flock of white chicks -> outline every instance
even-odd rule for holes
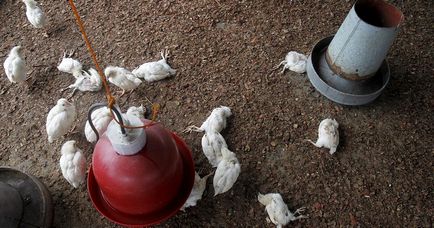
[[[214,109],[200,127],[192,126],[188,127],[186,131],[204,132],[201,143],[203,152],[212,166],[217,167],[213,178],[214,196],[227,192],[234,185],[241,171],[240,164],[235,153],[229,150],[225,140],[220,133],[227,125],[227,118],[232,114],[229,107],[222,106]],[[148,82],[158,81],[175,74],[176,70],[172,69],[167,63],[168,52],[161,52],[162,59],[158,61],[145,63],[130,72],[126,68],[107,66],[104,72],[109,82],[122,89],[122,95],[127,91],[132,91],[140,85],[143,79]],[[84,182],[86,174],[86,161],[82,151],[76,145],[76,141],[70,140],[63,144],[61,151],[60,165],[63,176],[75,189]],[[77,117],[76,109],[74,104],[61,97],[47,115],[46,128],[48,139],[50,143],[68,133]],[[72,97],[76,90],[83,91],[99,91],[102,87],[102,82],[98,73],[95,69],[91,68],[85,71],[79,61],[71,58],[65,53],[58,67],[59,71],[71,74],[76,81],[65,89],[73,89]],[[263,195],[259,193],[258,200],[265,207],[271,222],[280,227],[291,221],[307,217],[303,215],[294,216],[305,210],[301,208],[291,213],[279,193],[271,193]],[[317,142],[307,140],[317,147],[324,147],[330,149],[330,154],[335,153],[339,143],[339,134],[337,121],[333,119],[324,119],[319,125]],[[20,45],[12,48],[4,63],[5,72],[10,82],[17,83],[25,81],[27,71]],[[282,73],[287,69],[299,73],[305,73],[307,57],[291,50],[279,66],[284,65]],[[26,6],[26,15],[30,23],[36,28],[42,28],[46,23],[45,15],[38,5],[34,0],[23,0]],[[201,198],[206,186],[206,181],[211,174],[201,177],[195,172],[195,180],[193,189],[182,209],[196,205]],[[112,119],[110,111],[106,106],[94,111],[91,115],[91,119],[100,135],[104,133]],[[134,107],[128,109],[125,115],[134,115],[140,118],[144,118],[144,106]],[[84,131],[86,138],[90,143],[95,143],[97,139],[87,120]]]
[[[148,82],[158,81],[175,74],[176,70],[172,69],[167,63],[168,51],[161,53],[162,60],[144,63],[131,72],[124,68],[111,66],[106,67],[104,72],[109,82],[122,89],[122,95],[127,91],[132,91],[140,85],[143,79]],[[75,105],[62,97],[49,112],[46,121],[46,130],[49,143],[59,139],[70,131],[77,117],[77,113]],[[91,68],[86,71],[78,60],[71,58],[71,54],[65,54],[57,67],[59,71],[70,74],[75,78],[75,82],[63,90],[68,89],[73,89],[71,96],[78,90],[83,92],[88,91],[99,91],[102,87],[102,82],[98,73],[95,69]],[[76,145],[75,140],[71,140],[64,143],[61,149],[60,167],[63,175],[68,182],[76,188],[84,181],[86,170],[86,162],[82,152]],[[3,64],[6,75],[8,79],[11,83],[20,83],[25,81],[27,72],[26,63],[22,54],[22,46],[17,46],[12,48]],[[46,17],[37,2],[33,0],[23,0],[26,6],[26,15],[30,23],[36,28],[43,28],[46,24]],[[107,107],[103,107],[94,111],[91,116],[93,122],[99,134],[103,134],[106,130],[108,125],[112,119],[110,111]],[[135,115],[140,118],[144,118],[144,106],[134,107],[129,108],[125,115]],[[85,126],[85,135],[87,140],[92,143],[96,142],[96,136],[90,127],[88,121]]]
[[[233,187],[241,171],[239,162],[235,154],[229,150],[224,137],[219,133],[227,126],[227,118],[232,115],[230,108],[222,105],[221,107],[215,108],[199,128],[193,125],[186,128],[184,132],[204,132],[201,142],[202,150],[212,167],[217,167],[213,178],[214,196],[226,192]],[[282,197],[279,193],[271,193],[263,195],[264,194],[258,193],[258,200],[265,208],[268,214],[267,221],[271,222],[278,227],[282,227],[290,222],[308,217],[300,214],[305,208],[299,208],[293,213],[289,210]],[[327,118],[320,122],[318,133],[318,138],[316,142],[307,140],[317,147],[324,147],[330,149],[330,154],[335,153],[339,142],[339,137],[338,124],[336,120]],[[307,58],[305,55],[292,51],[286,55],[285,60],[281,62],[278,66],[284,65],[282,73],[287,69],[299,73],[304,73],[306,70],[306,64]],[[202,178],[196,173],[194,186],[189,198],[181,209],[184,210],[188,207],[197,205],[197,201],[201,199],[206,186],[206,182],[211,173]]]
[[[184,132],[204,132],[201,143],[202,145],[202,150],[212,167],[217,167],[213,178],[214,196],[226,192],[232,188],[238,177],[241,171],[240,164],[235,154],[229,150],[225,140],[220,133],[227,126],[227,118],[232,115],[230,108],[222,105],[221,107],[215,108],[199,128],[193,125],[186,128]],[[279,193],[271,193],[264,195],[258,193],[258,201],[265,207],[269,217],[266,221],[270,221],[278,227],[282,227],[291,221],[308,217],[300,214],[306,208],[299,208],[293,213],[289,210],[282,197]],[[339,137],[338,124],[336,120],[326,118],[319,125],[317,142],[309,141],[317,147],[324,147],[330,149],[330,154],[335,153],[339,142]],[[196,173],[194,186],[189,198],[181,209],[184,210],[188,207],[192,206],[196,206],[197,202],[201,199],[206,186],[206,182],[211,173],[202,178]]]

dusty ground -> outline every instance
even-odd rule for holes
[[[403,9],[405,21],[388,57],[392,73],[391,82],[382,96],[372,104],[361,107],[347,107],[336,104],[319,95],[310,84],[306,75],[291,73],[269,75],[270,71],[291,49],[307,53],[318,40],[335,32],[355,1],[326,0],[294,1],[232,1],[225,0],[167,1],[99,1],[75,1],[103,66],[114,65],[131,69],[146,61],[159,59],[159,50],[167,48],[171,51],[170,63],[179,71],[175,78],[151,84],[145,82],[127,101],[125,96],[119,100],[124,106],[146,104],[144,95],[163,106],[158,119],[168,128],[180,134],[192,149],[197,167],[204,174],[210,167],[201,152],[200,134],[182,134],[182,129],[191,123],[200,124],[214,107],[221,105],[231,106],[234,114],[223,134],[229,146],[237,155],[242,165],[242,172],[232,191],[213,198],[212,182],[208,183],[204,198],[197,206],[168,220],[161,226],[208,227],[244,227],[248,226],[273,227],[265,222],[266,212],[256,199],[257,192],[280,192],[291,210],[305,205],[310,218],[292,223],[295,227],[346,227],[351,225],[365,227],[430,227],[433,223],[433,160],[434,149],[433,136],[434,111],[433,86],[433,41],[434,3],[430,0],[404,1]],[[35,175],[45,182],[51,191],[55,205],[54,227],[117,227],[98,213],[91,205],[85,186],[75,190],[63,179],[58,164],[62,140],[48,145],[45,130],[46,114],[59,98],[68,95],[57,90],[72,83],[73,78],[56,70],[57,61],[65,49],[76,49],[75,57],[88,66],[92,65],[67,1],[40,1],[51,23],[47,28],[48,39],[42,35],[43,31],[31,28],[26,20],[24,4],[19,1],[0,1],[0,53],[3,61],[12,46],[19,44],[23,46],[29,70],[29,85],[10,85],[2,69],[0,83],[0,164],[14,167]],[[338,153],[331,157],[325,149],[318,149],[303,141],[308,138],[315,139],[318,123],[325,117],[335,118],[340,122],[341,142]],[[77,131],[64,139],[77,139],[90,161],[93,146],[85,141],[83,130],[87,109],[92,103],[104,100],[103,92],[95,93],[78,93],[74,98],[78,110]]]

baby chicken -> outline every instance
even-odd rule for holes
[[[82,152],[79,148],[75,146],[76,142],[75,140],[71,140],[64,143],[61,149],[61,153],[60,164],[61,170],[64,177],[74,188],[77,188],[80,184],[84,182],[86,174],[86,160],[82,153]]]
[[[219,163],[222,159],[222,155],[221,151],[223,147],[227,148],[227,145],[224,138],[223,137],[220,133],[211,131],[204,134],[201,141],[203,153],[204,153],[212,167],[217,167]]]
[[[301,73],[299,74],[306,72],[306,69],[307,57],[303,54],[298,53],[294,51],[290,51],[286,56],[284,61],[281,62],[277,67],[277,68],[281,66],[282,65],[284,65],[283,69],[281,73],[284,73],[285,70],[288,69],[297,73]]]
[[[27,18],[32,25],[36,28],[40,28],[44,27],[46,23],[46,19],[44,14],[40,7],[39,7],[37,2],[33,0],[21,0],[25,3],[26,7],[26,14]]]
[[[212,131],[217,132],[221,132],[226,126],[227,122],[227,118],[232,115],[230,108],[225,106],[221,106],[219,107],[214,109],[210,115],[200,127],[195,126],[193,125],[188,127],[183,131],[188,132],[194,131],[199,132],[204,132],[202,131],[210,132]]]
[[[190,195],[185,203],[182,207],[181,210],[184,211],[185,209],[186,208],[192,206],[196,206],[198,200],[199,201],[202,197],[203,193],[206,187],[206,183],[209,176],[213,174],[211,173],[207,175],[202,178],[196,172],[195,175],[195,179],[192,191],[191,191]]]
[[[102,86],[102,82],[98,73],[95,69],[91,68],[87,71],[89,71],[89,73],[85,71],[84,70],[82,75],[77,77],[75,82],[66,88],[67,89],[73,89],[71,96],[72,97],[76,91],[77,90],[84,92],[87,91],[91,91],[95,92],[100,90]]]
[[[141,84],[141,80],[134,75],[129,71],[123,68],[119,67],[108,66],[105,70],[104,73],[108,79],[108,81],[122,89],[122,93],[121,96],[123,96],[126,90],[127,91],[132,91],[136,88]]]
[[[222,147],[221,151],[222,153],[222,159],[219,163],[215,172],[213,183],[215,193],[214,196],[223,193],[227,192],[233,186],[237,179],[240,173],[240,164],[234,152],[229,151],[226,147]]]
[[[69,57],[73,56],[72,55],[72,51],[67,57],[67,55],[65,51],[63,57],[57,68],[58,70],[62,72],[71,74],[76,78],[80,78],[78,77],[82,76],[82,65],[79,61]]]
[[[13,47],[5,61],[3,66],[4,66],[5,71],[6,75],[10,82],[15,83],[25,81],[26,77],[26,65],[21,52],[21,46],[17,46]]]
[[[315,144],[312,140],[307,140],[317,147],[324,147],[330,149],[329,153],[331,154],[335,153],[339,143],[339,133],[338,129],[339,125],[336,120],[332,119],[325,119],[320,123],[318,131],[318,138]]]
[[[56,139],[62,136],[67,133],[70,128],[71,128],[73,123],[76,118],[76,110],[74,105],[63,98],[58,100],[56,105],[49,111],[46,122],[46,129],[49,143],[52,143]]]
[[[100,137],[106,131],[108,126],[112,119],[111,112],[110,114],[110,109],[106,107],[102,107],[93,111],[91,115],[91,120],[99,135]],[[85,128],[85,134],[87,141],[91,142],[92,143],[96,142],[97,138],[89,123],[89,121],[86,121]]]
[[[143,105],[142,105],[138,107],[133,106],[128,108],[127,112],[125,113],[128,115],[132,115],[137,117],[141,119],[142,119],[146,118],[144,116],[145,111]]]
[[[148,62],[141,65],[137,68],[132,71],[132,73],[137,76],[136,77],[140,78],[144,78],[147,82],[151,82],[161,80],[167,77],[174,75],[177,71],[173,69],[167,64],[168,51],[166,49],[166,52],[162,51],[161,54],[162,59],[158,61],[152,62]]]
[[[300,208],[295,211],[295,213],[291,213],[279,193],[270,193],[263,196],[260,192],[258,195],[258,200],[261,204],[265,206],[270,220],[274,224],[279,228],[286,225],[291,221],[294,221],[302,218],[306,218],[308,217],[303,215],[295,216],[306,209],[304,208]]]

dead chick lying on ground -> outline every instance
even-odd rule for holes
[[[6,75],[10,82],[15,83],[22,82],[26,80],[26,65],[25,61],[22,56],[21,50],[21,46],[16,46],[11,49],[11,50],[3,65],[5,70]]]
[[[202,148],[204,154],[207,158],[212,167],[217,167],[219,163],[222,159],[222,155],[221,151],[223,147],[227,147],[225,140],[221,134],[217,132],[212,131],[204,134],[204,135],[201,142]]]
[[[143,119],[145,118],[144,113],[145,115],[145,110],[142,104],[141,106],[137,107],[135,106],[129,107],[126,113],[128,115],[132,115],[137,117]]]
[[[58,70],[62,72],[71,74],[76,78],[82,76],[82,65],[79,61],[72,58],[69,58],[72,56],[73,52],[67,55],[65,51],[63,57],[57,68]]]
[[[295,216],[306,209],[304,208],[300,208],[295,211],[295,213],[291,213],[286,205],[283,200],[281,195],[278,193],[270,193],[263,196],[260,192],[258,195],[258,200],[261,204],[265,206],[267,212],[269,217],[269,220],[279,228],[286,225],[291,221],[294,221],[302,218],[306,218],[308,217],[303,215]]]
[[[191,191],[190,195],[185,203],[182,207],[181,210],[184,211],[186,207],[196,206],[198,200],[199,201],[202,197],[203,193],[206,187],[206,183],[209,176],[213,174],[211,173],[201,178],[197,172],[195,172],[195,179],[192,191]]]
[[[91,120],[99,135],[100,137],[106,131],[108,126],[112,119],[111,112],[110,114],[110,109],[106,107],[102,107],[93,111],[91,115]],[[89,121],[86,121],[85,128],[85,134],[87,141],[91,142],[92,143],[96,142],[97,138],[89,123]]]
[[[305,55],[294,51],[290,51],[286,56],[285,59],[275,68],[279,68],[282,65],[284,65],[283,69],[281,73],[284,73],[286,69],[288,69],[297,73],[304,73],[306,72],[306,68],[307,58]]]
[[[151,82],[161,80],[167,77],[174,75],[177,71],[173,69],[167,64],[168,53],[167,49],[166,52],[162,51],[161,54],[162,59],[158,61],[152,62],[148,62],[141,65],[137,68],[132,71],[132,73],[137,76],[136,77],[140,78],[144,78],[147,82]]]
[[[329,153],[331,154],[335,153],[339,143],[339,133],[338,129],[339,125],[337,121],[333,119],[325,119],[320,123],[318,131],[318,138],[315,144],[312,140],[307,140],[312,143],[314,145],[319,148],[324,147],[330,149]]]
[[[99,91],[102,87],[102,82],[100,77],[98,73],[95,69],[91,68],[88,71],[90,72],[82,71],[82,75],[81,75],[77,77],[75,82],[64,89],[62,89],[62,91],[66,89],[73,89],[73,90],[70,97],[74,95],[77,90],[84,92],[89,91],[94,92]]]
[[[45,15],[41,9],[36,1],[32,0],[21,0],[25,3],[26,7],[26,14],[27,18],[32,25],[36,28],[41,28],[45,26],[46,24],[46,19]]]
[[[121,96],[125,95],[125,91],[132,91],[138,87],[141,83],[142,81],[134,75],[129,71],[124,68],[111,66],[107,66],[104,72],[109,82],[113,84],[122,89],[122,93]]]
[[[75,146],[76,142],[75,140],[71,140],[64,143],[61,149],[60,167],[63,175],[66,180],[75,188],[79,187],[80,184],[84,182],[86,174],[86,161],[84,156],[82,152],[79,148]]]
[[[213,180],[214,192],[214,196],[219,194],[224,193],[231,189],[238,177],[240,173],[240,164],[235,154],[225,147],[222,147],[222,159],[219,163],[215,172]]]
[[[55,106],[50,110],[47,116],[46,125],[46,129],[49,143],[51,143],[58,138],[66,134],[71,128],[76,118],[76,110],[74,105],[63,98],[62,98],[57,101]]]
[[[212,111],[210,115],[200,127],[198,127],[194,125],[188,127],[183,131],[186,132],[192,132],[190,131],[203,132],[203,131],[210,132],[212,131],[217,132],[221,132],[226,126],[227,122],[227,118],[232,115],[230,108],[225,106],[221,106],[217,108],[216,108]]]

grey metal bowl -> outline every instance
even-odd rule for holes
[[[308,59],[307,72],[308,77],[313,86],[323,95],[334,102],[345,105],[363,105],[371,102],[377,98],[382,92],[388,83],[390,78],[390,70],[387,61],[385,60],[375,75],[368,79],[362,80],[348,80],[334,73],[328,65],[325,57],[328,46],[334,37],[330,36],[319,41],[314,47]]]
[[[9,167],[0,167],[0,227],[37,227],[46,228],[51,227],[53,218],[53,208],[51,195],[45,185],[34,176],[30,175]]]

